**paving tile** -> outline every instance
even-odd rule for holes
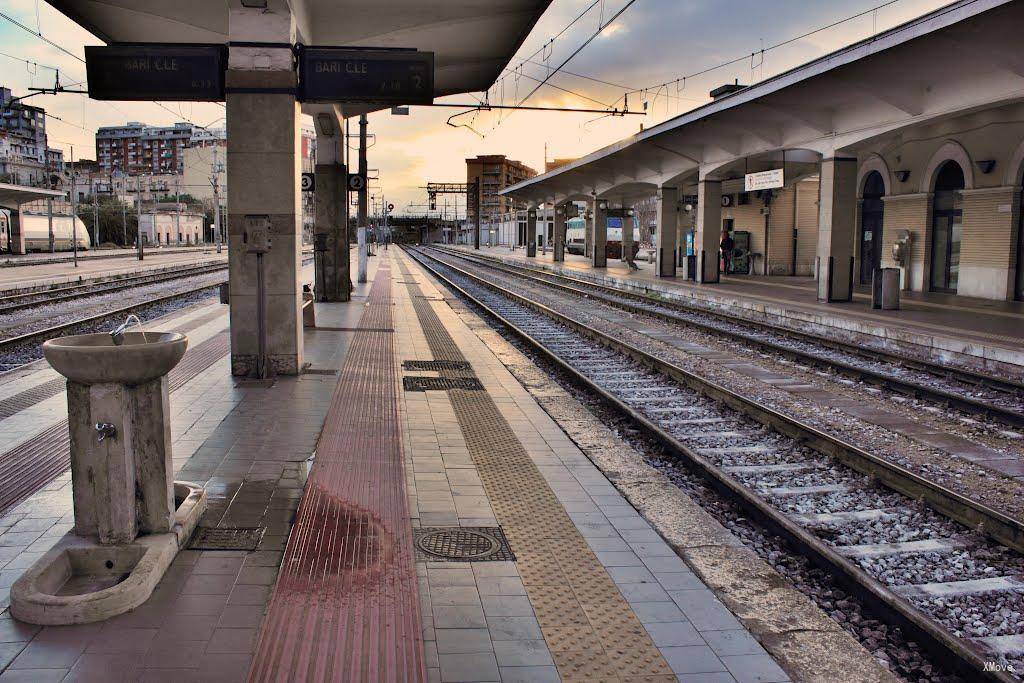
[[[699,673],[679,674],[678,679],[679,683],[737,683],[729,672],[706,672],[704,673]]]
[[[483,628],[488,625],[482,607],[478,605],[446,606],[434,606],[432,610],[435,628]]]
[[[158,631],[154,628],[105,628],[102,632],[91,641],[86,649],[86,653],[99,654],[142,654],[148,651]]]
[[[199,665],[195,680],[213,683],[229,683],[246,681],[251,656],[247,654],[234,654],[206,653],[200,658]]]
[[[235,574],[193,574],[187,578],[181,592],[185,595],[226,595],[231,594],[235,579]]]
[[[166,637],[161,637],[154,640],[149,650],[143,657],[141,666],[145,668],[164,669],[191,669],[199,667],[201,654],[205,651],[207,640],[194,640],[186,638],[181,639]]]
[[[539,638],[538,640],[501,640],[493,642],[493,649],[499,667],[526,667],[553,666],[553,661],[545,641]]]
[[[513,595],[526,596],[526,591],[521,579],[518,576],[514,577],[484,577],[477,579],[477,586],[481,596],[502,595]]]
[[[500,667],[501,683],[559,683],[561,679],[556,668],[553,665],[549,666],[532,666]]]
[[[500,677],[494,655],[490,653],[478,653],[480,654],[439,655],[441,675],[441,680],[446,683],[474,683],[490,681],[499,681]]]
[[[34,625],[19,621],[12,618],[0,618],[0,643],[27,642],[40,630],[39,626]]]
[[[0,671],[6,668],[25,647],[27,643],[19,642],[14,642],[12,643],[0,643]]]
[[[703,638],[712,649],[720,656],[751,655],[764,654],[763,648],[750,633],[742,629],[734,629],[732,630],[709,630],[702,633]]]
[[[637,602],[631,603],[631,607],[638,618],[643,624],[665,622],[678,622],[687,621],[687,618],[674,602]]]
[[[527,617],[534,615],[533,609],[528,598],[524,596],[508,595],[491,595],[482,597],[483,607],[485,614],[489,617]]]
[[[243,564],[245,558],[238,556],[221,554],[208,551],[196,560],[193,569],[193,574],[222,574],[237,575]]]
[[[629,603],[639,602],[669,602],[671,601],[667,592],[657,583],[652,582],[650,583],[629,583],[620,585],[619,588],[622,595]]]
[[[645,628],[654,643],[659,647],[705,645],[705,640],[693,625],[688,622],[662,622],[645,624]]]
[[[137,655],[123,654],[86,654],[81,656],[71,668],[64,682],[97,683],[109,683],[122,682],[127,683],[135,680],[140,666],[140,659]]]
[[[738,683],[781,683],[789,680],[785,673],[768,654],[748,654],[746,655],[722,656],[722,661]]]
[[[253,605],[251,606],[225,606],[221,614],[217,626],[223,628],[258,628],[262,620],[265,613],[265,607]]]
[[[692,572],[687,571],[685,572],[659,573],[654,574],[656,580],[667,591],[696,589],[705,587],[705,584]]]
[[[69,670],[64,668],[60,669],[46,668],[48,669],[8,669],[0,675],[0,683],[58,683],[64,680]]]
[[[430,596],[431,603],[436,606],[445,606],[480,605],[480,596],[475,585],[472,586],[445,586],[431,587]]]
[[[539,640],[544,638],[538,622],[534,616],[527,617],[487,617],[486,624],[490,632],[492,641],[496,643],[505,640]]]
[[[206,653],[250,653],[254,651],[257,634],[257,628],[216,628],[206,648]]]
[[[741,625],[727,608],[708,589],[698,589],[694,590],[670,591],[669,594],[685,615],[688,620],[700,631],[709,630],[723,630],[742,629]]]
[[[697,645],[696,646],[668,647],[660,648],[662,655],[674,672],[678,674],[693,673],[723,672],[727,670],[723,663],[707,645]]]
[[[165,639],[186,640],[209,640],[219,620],[219,615],[190,615],[172,614],[166,616],[157,637],[158,641]]]
[[[492,652],[492,646],[489,634],[486,628],[470,629],[455,629],[435,628],[437,653],[442,654],[464,654]]]

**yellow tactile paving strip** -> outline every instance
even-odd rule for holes
[[[451,390],[448,394],[467,445],[496,518],[516,555],[518,570],[559,673],[563,680],[642,681],[676,681],[675,676],[608,574],[577,529],[488,393],[483,391]],[[423,298],[419,285],[407,284],[416,314],[435,360],[466,360],[427,299]],[[445,370],[439,374],[450,377],[469,376],[472,372]],[[411,281],[411,275],[404,261],[400,261],[404,280]]]

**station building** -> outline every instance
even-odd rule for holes
[[[869,284],[875,268],[899,267],[902,289],[1006,301],[1024,299],[1024,242],[1021,237],[1021,190],[1024,173],[1024,126],[1021,122],[1024,69],[1010,29],[1024,18],[1019,2],[980,1],[955,3],[748,87],[732,84],[708,104],[502,191],[541,207],[575,201],[624,207],[657,195],[659,206],[657,233],[658,273],[664,277],[689,277],[704,285],[719,282],[719,247],[724,231],[749,233],[750,274],[814,276],[819,301],[848,301],[857,287]],[[780,182],[759,191],[746,193],[748,175],[771,171]],[[592,208],[599,226],[605,214]]]

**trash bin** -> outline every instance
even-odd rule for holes
[[[898,310],[900,306],[900,268],[878,268],[873,271],[872,282],[872,305],[874,309],[889,310]]]

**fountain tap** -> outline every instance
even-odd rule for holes
[[[95,423],[95,429],[98,435],[97,443],[103,442],[107,438],[113,438],[117,432],[115,425],[108,423]]]
[[[125,322],[119,326],[114,330],[109,333],[115,345],[119,345],[123,344],[124,334],[128,327],[133,323],[140,328],[142,327],[140,319],[136,315],[132,314],[127,317]]]

